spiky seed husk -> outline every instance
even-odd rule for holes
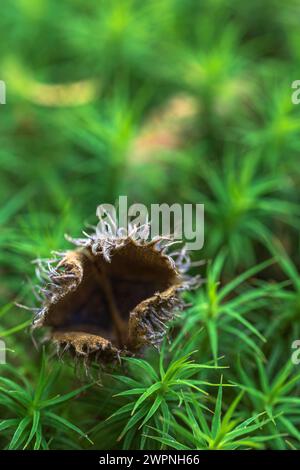
[[[56,259],[45,262],[39,261],[37,273],[41,281],[40,293],[43,297],[43,305],[36,315],[33,324],[33,328],[49,327],[51,338],[60,351],[69,351],[86,359],[107,363],[115,361],[122,355],[135,354],[148,345],[159,346],[166,333],[168,323],[176,313],[184,308],[184,303],[181,297],[181,292],[199,284],[199,278],[190,278],[185,274],[191,263],[184,249],[171,255],[166,253],[171,241],[158,238],[149,242],[141,234],[147,235],[147,230],[143,232],[135,227],[128,236],[118,234],[114,236],[106,229],[102,231],[96,230],[94,234],[81,239],[69,239],[78,247],[74,250],[58,254],[60,259]]]

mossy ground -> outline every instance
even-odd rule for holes
[[[7,347],[7,365],[0,365],[0,447],[7,449],[132,449],[136,448],[219,449],[300,449],[300,367],[291,361],[293,341],[299,339],[300,309],[299,237],[300,219],[299,192],[300,107],[291,103],[292,82],[300,78],[299,23],[300,1],[186,0],[128,0],[106,1],[13,0],[0,7],[0,79],[6,82],[7,104],[0,106],[0,198],[0,248],[1,278],[0,335]],[[128,358],[113,370],[100,371],[97,365],[85,369],[85,363],[76,363],[66,355],[59,361],[48,344],[42,353],[42,334],[33,341],[30,334],[31,312],[16,307],[15,303],[40,306],[33,293],[35,280],[33,258],[48,258],[52,251],[70,247],[63,234],[79,237],[83,223],[95,223],[94,211],[98,203],[111,203],[126,193],[130,202],[205,203],[205,242],[203,250],[193,253],[194,260],[207,259],[207,266],[193,271],[206,277],[206,284],[188,297],[191,307],[174,321],[161,351],[148,349],[143,360]]]

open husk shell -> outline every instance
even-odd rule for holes
[[[50,339],[56,344],[59,351],[69,351],[78,356],[104,363],[116,361],[121,355],[131,355],[140,352],[148,345],[159,346],[165,335],[169,321],[185,306],[181,296],[182,291],[189,289],[199,282],[199,278],[189,278],[185,273],[189,266],[189,259],[183,249],[173,257],[166,253],[168,243],[161,239],[150,241],[138,238],[135,233],[125,237],[100,236],[96,233],[83,239],[71,240],[77,247],[73,250],[60,254],[58,259],[38,263],[38,275],[42,282],[40,292],[43,296],[42,306],[38,311],[33,322],[33,328],[49,327],[50,331]]]

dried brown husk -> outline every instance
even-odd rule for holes
[[[199,283],[199,278],[189,278],[185,273],[191,263],[183,249],[173,257],[166,253],[166,244],[161,238],[150,242],[133,236],[123,237],[100,236],[96,233],[83,239],[71,240],[77,245],[76,249],[60,254],[60,260],[51,260],[46,263],[39,262],[38,274],[42,282],[40,291],[43,296],[43,304],[33,322],[33,328],[50,327],[50,339],[56,344],[59,352],[68,351],[87,360],[105,363],[113,362],[123,355],[131,355],[140,352],[148,345],[159,346],[165,335],[169,322],[185,305],[181,296],[182,291],[192,288]]]

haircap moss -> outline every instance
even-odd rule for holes
[[[131,226],[126,237],[120,228],[114,235],[105,223],[100,231],[98,226],[92,235],[85,234],[85,238],[68,240],[76,245],[76,249],[56,254],[55,260],[37,260],[37,274],[41,282],[40,293],[43,297],[42,306],[38,309],[33,322],[33,328],[50,327],[50,339],[56,344],[59,352],[69,351],[77,356],[89,361],[98,361],[103,364],[113,362],[122,355],[131,355],[142,351],[145,346],[152,345],[158,347],[166,334],[167,324],[176,313],[184,309],[185,305],[180,293],[195,287],[201,281],[199,276],[191,277],[186,274],[192,264],[189,255],[184,248],[172,253],[168,253],[173,242],[169,239],[158,237],[150,241],[146,239],[149,233],[148,226]]]

